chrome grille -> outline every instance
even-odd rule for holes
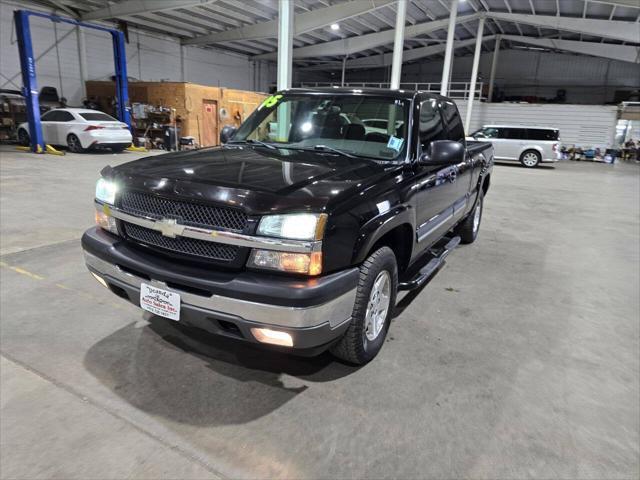
[[[169,218],[178,220],[180,224],[206,228],[217,228],[242,232],[247,224],[247,215],[241,210],[233,208],[217,207],[194,203],[174,200],[147,194],[130,191],[125,191],[120,195],[119,204],[121,209],[127,213],[138,216],[149,217],[155,219]]]
[[[159,232],[130,223],[125,222],[124,225],[125,232],[128,237],[147,245],[158,247],[175,252],[221,261],[231,262],[235,259],[238,253],[239,247],[184,237],[180,237],[172,238],[164,236]]]

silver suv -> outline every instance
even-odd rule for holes
[[[557,162],[560,147],[559,130],[551,128],[498,125],[485,125],[470,136],[469,140],[488,140],[493,144],[495,152],[495,160],[502,161],[518,161],[525,167],[533,168],[544,162]]]

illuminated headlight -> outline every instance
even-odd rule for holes
[[[96,225],[114,234],[118,235],[117,223],[114,217],[110,215],[110,210],[108,205],[96,205],[95,219]]]
[[[96,187],[96,191],[95,196],[97,200],[111,205],[115,204],[115,198],[117,191],[117,187],[115,183],[104,178],[100,178],[97,182]]]
[[[302,253],[295,253],[256,249],[252,250],[247,266],[256,268],[308,275],[319,275],[322,271],[322,252]]]
[[[299,240],[321,240],[323,236],[327,218],[327,214],[322,214],[301,213],[299,214],[273,215],[264,216],[260,221],[257,231],[257,235]]]

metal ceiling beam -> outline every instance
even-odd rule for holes
[[[362,14],[389,4],[392,0],[356,0],[324,8],[297,14],[294,23],[294,36],[315,30]],[[246,26],[235,29],[194,38],[187,40],[183,44],[208,44],[250,39],[271,38],[277,38],[277,19],[265,22]]]
[[[489,12],[485,14],[490,18],[497,20],[531,25],[571,32],[587,34],[593,36],[597,36],[630,42],[640,43],[640,30],[635,22],[625,21],[613,21],[596,19],[555,16],[505,13],[497,12]]]
[[[294,59],[317,57],[353,55],[358,52],[393,43],[395,33],[394,29],[384,31],[317,44],[295,49],[293,51],[293,55]],[[440,20],[432,21],[409,26],[405,28],[405,39],[407,39],[438,30],[446,28],[449,20],[450,19],[446,18]],[[479,14],[472,14],[468,15],[457,17],[457,23],[461,23],[471,21],[479,18]],[[275,59],[276,55],[275,52],[256,56],[256,59]]]
[[[615,5],[623,7],[627,7],[640,9],[640,2],[637,0],[589,0],[595,3],[599,3],[606,4]]]
[[[85,13],[81,17],[83,21],[96,20],[100,20],[110,18],[116,18],[124,16],[182,8],[187,8],[212,3],[218,0],[125,0],[125,1]]]
[[[608,44],[602,44],[598,42],[587,42],[571,40],[548,39],[544,39],[532,37],[509,35],[505,35],[501,37],[506,40],[552,49],[560,50],[623,61],[634,63],[640,63],[640,47],[624,45]]]
[[[363,69],[387,67],[392,64],[392,53],[386,53],[384,54],[374,55],[347,60],[346,69]],[[433,45],[406,50],[403,53],[403,63],[408,62],[443,53],[446,48],[446,43]],[[342,62],[327,62],[306,68],[305,70],[323,70],[338,69],[342,67]],[[476,39],[472,38],[466,40],[454,42],[453,49],[465,48],[476,43]],[[495,35],[484,36],[483,41],[489,41],[494,39]]]

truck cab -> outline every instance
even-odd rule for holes
[[[151,157],[103,170],[96,189],[96,226],[86,232],[82,241],[87,266],[96,279],[114,293],[152,313],[225,336],[294,353],[313,354],[329,349],[339,358],[355,364],[364,364],[378,355],[387,334],[398,291],[418,288],[434,274],[458,243],[472,243],[478,235],[484,198],[489,188],[493,161],[492,144],[466,141],[458,109],[451,99],[428,93],[392,89],[291,89],[269,96],[239,128],[222,130],[223,146]],[[380,120],[372,126],[366,119]]]

